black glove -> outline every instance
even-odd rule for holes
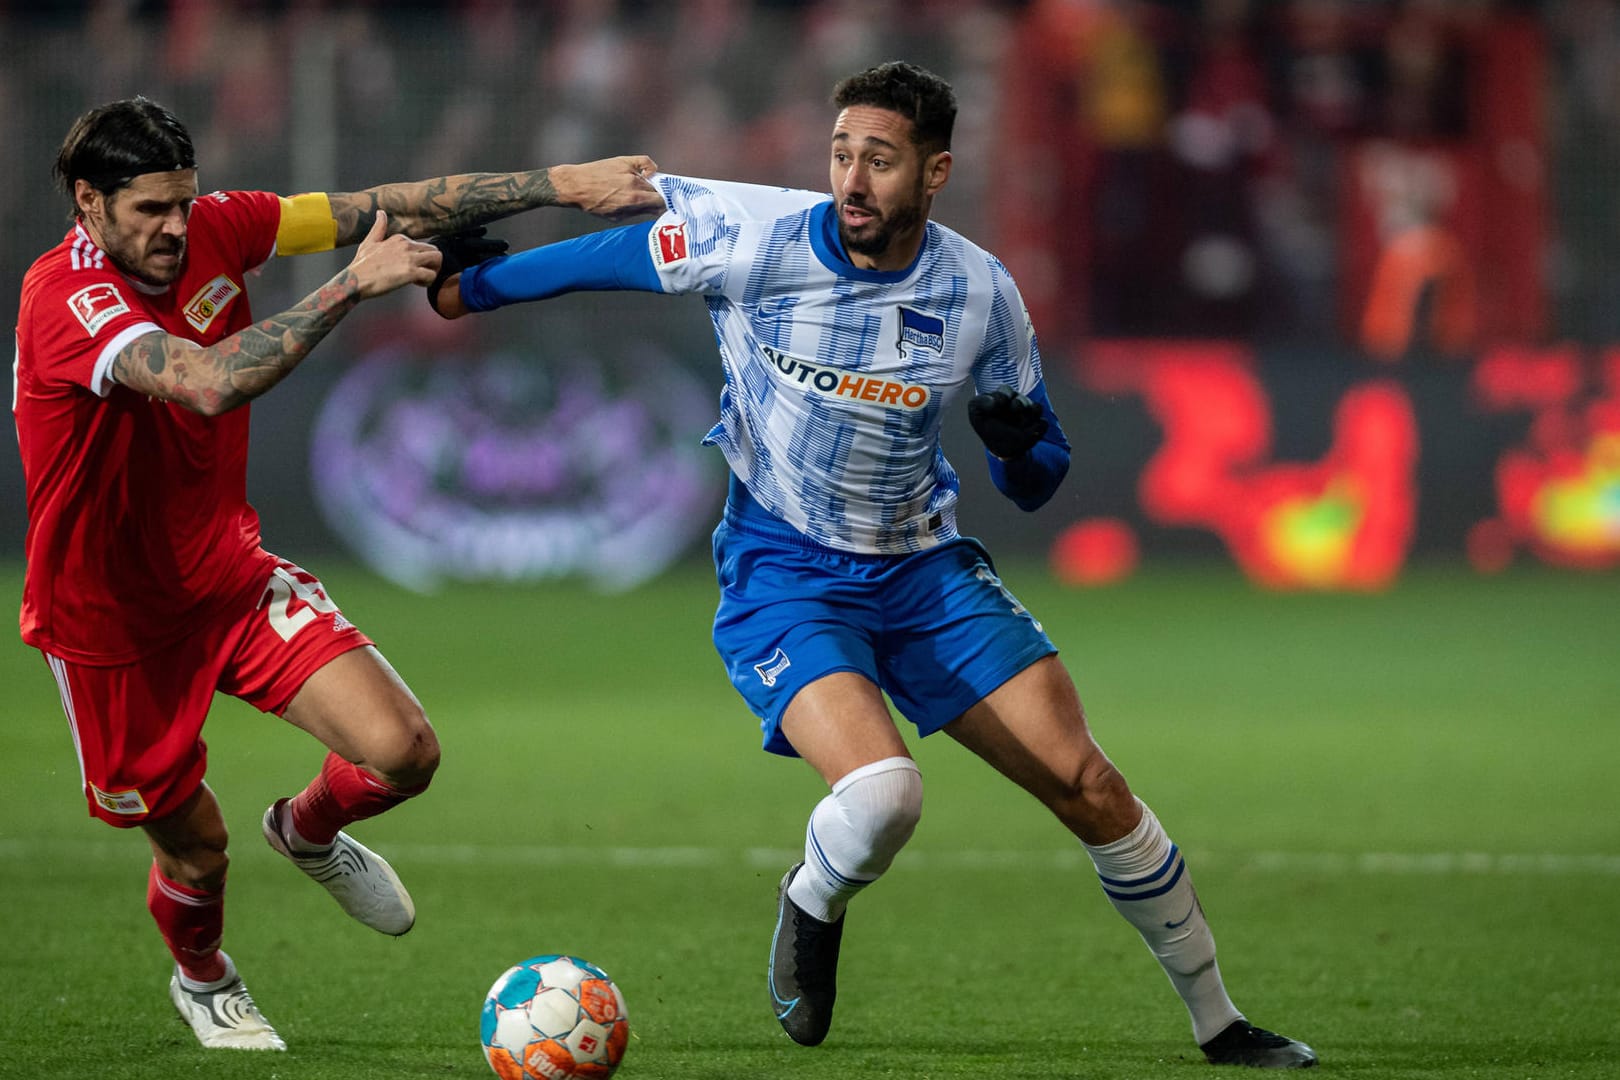
[[[1041,406],[1024,395],[1004,385],[989,393],[977,395],[970,400],[968,407],[970,423],[988,450],[997,458],[1012,459],[1023,457],[1042,437],[1049,428]]]
[[[432,238],[430,243],[441,251],[441,266],[434,280],[427,288],[428,301],[435,311],[439,310],[437,300],[442,284],[452,276],[506,252],[509,244],[504,240],[486,237],[484,226]]]

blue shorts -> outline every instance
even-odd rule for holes
[[[801,687],[840,670],[860,673],[886,692],[897,709],[925,736],[948,724],[1035,660],[1058,651],[1037,622],[1000,581],[984,548],[965,537],[910,555],[880,556],[840,553],[813,543],[786,525],[776,528],[728,516],[714,532],[713,551],[721,594],[712,635],[733,684],[761,722],[764,750],[787,756],[797,756],[779,726],[787,706]]]

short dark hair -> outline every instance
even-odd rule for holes
[[[931,153],[949,149],[957,108],[954,92],[948,81],[923,68],[903,61],[889,61],[842,79],[833,90],[832,102],[840,109],[856,106],[871,106],[894,112],[912,121],[914,143]]]
[[[167,108],[141,95],[98,106],[79,116],[65,138],[52,170],[58,184],[72,200],[76,181],[83,178],[106,196],[129,184],[134,177],[146,173],[196,168],[195,153],[191,139],[183,123]]]

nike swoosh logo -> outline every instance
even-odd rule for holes
[[[774,963],[776,952],[776,945],[782,929],[782,921],[780,915],[772,940],[771,962],[768,966],[768,981],[773,1000],[780,1008],[776,1015],[779,1020],[785,1018],[796,1006],[801,998],[797,996],[791,1000],[783,999],[778,992],[775,984]]]
[[[1169,929],[1176,929],[1186,924],[1196,909],[1196,900],[1195,903],[1181,920],[1173,922],[1165,922],[1165,927]]]

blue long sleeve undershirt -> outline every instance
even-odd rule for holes
[[[487,311],[512,304],[545,299],[576,291],[628,291],[663,292],[646,241],[654,223],[644,222],[585,235],[496,258],[464,271],[459,284],[463,304],[471,311]]]
[[[462,303],[470,311],[488,311],[513,304],[541,300],[576,291],[635,291],[664,293],[647,244],[653,222],[644,222],[588,234],[489,260],[462,273],[459,285]],[[1042,383],[1027,394],[1041,406],[1049,426],[1045,436],[1022,457],[1005,462],[986,451],[989,474],[996,487],[1022,510],[1035,511],[1052,497],[1069,469],[1071,451]]]

